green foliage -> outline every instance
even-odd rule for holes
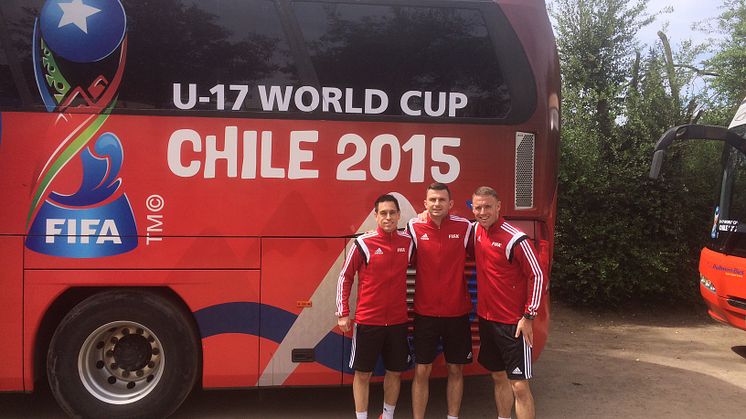
[[[714,190],[719,170],[720,145],[696,142],[675,147],[668,153],[661,182],[647,178],[655,141],[670,127],[689,122],[696,105],[703,101],[701,94],[687,87],[698,74],[691,62],[699,50],[686,42],[676,51],[665,50],[666,38],[644,54],[639,53],[634,38],[638,30],[654,19],[646,13],[647,0],[629,3],[625,0],[559,0],[552,4],[563,76],[563,124],[554,270],[552,292],[570,302],[592,305],[619,305],[632,302],[672,302],[697,300],[698,291],[697,278],[698,255],[711,224]]]
[[[719,75],[712,81],[711,86],[715,93],[715,103],[729,110],[731,116],[746,94],[746,0],[725,0],[723,6],[723,12],[717,20],[717,32],[724,36],[722,40],[714,43],[716,53],[706,63],[709,69]]]
[[[629,53],[637,46],[635,36],[639,28],[649,23],[652,18],[643,14],[647,0],[640,0],[629,6],[627,0],[557,0],[551,13],[556,21],[557,41],[562,67],[564,96],[573,98],[574,106],[564,108],[568,111],[591,115],[591,121],[594,128],[606,136],[610,135],[614,115],[618,113],[621,102],[619,98],[628,75],[628,69],[633,62]]]

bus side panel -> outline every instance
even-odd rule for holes
[[[202,341],[203,363],[203,383],[205,387],[243,387],[255,385],[257,379],[258,335],[259,272],[250,270],[44,270],[27,270],[25,274],[26,280],[26,290],[24,294],[24,371],[25,389],[30,392],[33,388],[33,361],[36,332],[45,313],[58,296],[68,289],[74,287],[170,287],[185,303],[194,316]],[[225,360],[237,360],[232,363]]]
[[[154,241],[147,237],[140,237],[138,247],[148,250],[144,252],[131,252],[112,256],[95,258],[63,258],[45,255],[31,251],[26,252],[25,261],[26,269],[203,269],[258,269],[260,265],[260,242],[258,238],[233,237],[159,237],[160,241]],[[67,240],[59,237],[55,240]]]
[[[22,336],[23,270],[22,262],[23,245],[21,237],[0,237],[0,286],[2,290],[0,294],[0,336],[2,336],[2,343],[0,349],[0,391],[19,391],[23,389]]]
[[[336,329],[335,302],[337,279],[342,266],[345,253],[345,239],[278,239],[262,239],[262,284],[261,288],[262,304],[262,339],[260,343],[261,360],[259,386],[280,385],[308,385],[341,384],[343,351],[345,337]],[[293,350],[309,355],[308,362],[292,362]]]
[[[26,114],[14,112],[3,112],[2,117],[2,142],[0,142],[0,166],[2,175],[0,177],[0,189],[3,193],[2,202],[0,206],[0,234],[11,234],[20,235],[25,233],[25,217],[29,207],[31,188],[35,180],[32,173],[36,167],[43,165],[47,157],[43,157],[36,154],[38,139],[43,137],[43,133],[38,127],[47,124],[48,116],[23,118]]]
[[[75,275],[75,271],[24,271],[25,282],[23,300],[23,358],[24,390],[30,392],[34,390],[35,381],[34,377],[38,375],[34,370],[34,354],[40,325],[45,314],[53,303],[68,287],[64,280],[69,275]],[[59,278],[57,274],[63,274]]]
[[[214,271],[203,274],[200,283],[179,283],[171,286],[186,302],[193,311],[202,337],[203,363],[203,387],[210,388],[255,387],[258,377],[259,342],[260,326],[260,271]]]

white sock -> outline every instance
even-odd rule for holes
[[[395,405],[389,405],[384,402],[383,407],[382,419],[393,419],[394,415],[395,407]]]
[[[367,419],[368,415],[368,413],[367,411],[361,412],[357,412],[356,410],[355,415],[356,413],[356,419]]]
[[[511,419],[511,417],[506,417],[508,418],[499,417],[498,415],[498,419]]]
[[[458,416],[447,415],[447,419],[458,419]]]

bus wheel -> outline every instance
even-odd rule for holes
[[[115,290],[94,295],[83,301],[67,314],[54,333],[47,356],[47,372],[51,389],[60,406],[70,415],[75,417],[140,418],[165,417],[174,412],[193,388],[199,371],[197,337],[187,314],[171,301],[156,294],[137,290]]]

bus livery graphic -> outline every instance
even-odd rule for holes
[[[339,329],[334,315],[338,276],[357,236],[377,227],[371,202],[383,192],[393,194],[400,204],[400,228],[419,212],[426,187],[432,182],[447,183],[453,192],[453,215],[471,219],[473,213],[464,203],[480,185],[492,185],[502,199],[501,215],[533,239],[543,270],[550,271],[555,225],[560,132],[558,55],[544,0],[447,0],[435,2],[391,0],[315,0],[293,1],[253,0],[27,0],[0,2],[0,47],[1,189],[5,197],[0,209],[0,277],[4,303],[0,305],[0,391],[33,392],[43,376],[63,410],[71,417],[168,417],[196,386],[208,389],[351,385],[352,334]],[[546,343],[550,311],[548,293],[543,293],[541,311],[534,324],[534,359]],[[468,262],[463,271],[474,304],[476,292],[475,263]],[[416,268],[407,277],[407,304],[413,317]],[[447,377],[446,359],[440,354],[433,364],[432,377]],[[465,376],[486,373],[476,362],[464,367]],[[472,324],[473,355],[479,355],[477,324]],[[373,370],[379,382],[385,371],[381,364]],[[723,267],[735,266],[727,261],[712,261]]]
[[[119,175],[124,159],[124,149],[117,135],[110,132],[98,134],[114,105],[124,69],[126,53],[126,16],[120,1],[92,0],[73,0],[69,2],[49,0],[44,5],[34,27],[33,56],[36,83],[47,112],[61,113],[55,126],[66,136],[47,162],[37,182],[27,220],[30,225],[25,247],[40,253],[64,257],[85,258],[108,256],[124,253],[137,247],[138,240],[133,211],[126,195],[120,191],[123,182]],[[67,195],[51,190],[52,181],[74,160],[82,165],[82,180],[77,192]]]

